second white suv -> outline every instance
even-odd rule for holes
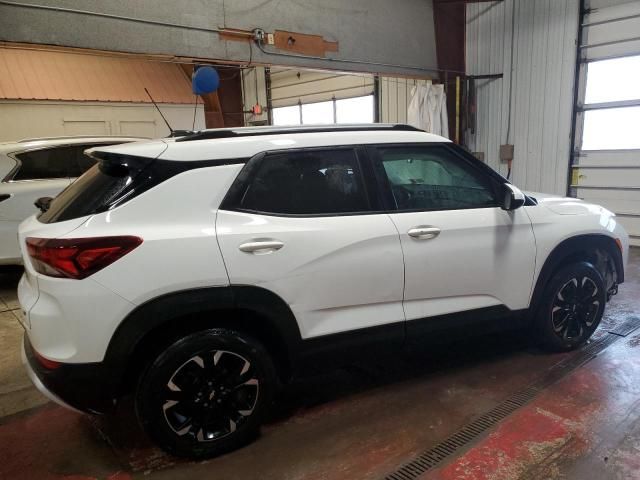
[[[25,314],[24,357],[32,382],[57,401],[84,412],[111,411],[123,395],[133,393],[140,423],[159,445],[178,456],[206,457],[238,447],[254,437],[278,383],[290,379],[321,358],[335,362],[354,356],[423,347],[426,341],[455,326],[466,332],[476,325],[530,326],[544,346],[553,350],[570,350],[583,344],[598,326],[607,300],[623,281],[628,248],[628,236],[609,210],[576,199],[524,194],[502,177],[446,139],[400,125],[228,129],[205,131],[178,138],[94,149],[88,152],[100,162],[57,197],[46,212],[23,222],[19,234],[26,272],[19,285],[19,299]]]
[[[142,140],[138,138],[108,136],[75,136],[26,139],[15,142],[0,143],[0,265],[20,264],[22,260],[17,241],[17,232],[20,222],[38,210],[34,204],[39,198],[53,197],[69,185],[73,180],[95,164],[95,160],[83,154],[84,150],[97,146],[104,146]]]

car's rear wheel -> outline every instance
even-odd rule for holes
[[[273,364],[265,349],[256,341],[240,333],[225,329],[212,329],[185,336],[171,345],[150,364],[138,383],[135,400],[137,415],[144,429],[161,448],[175,455],[196,458],[211,457],[237,448],[251,441],[257,434],[266,409],[271,401],[276,380]]]
[[[553,351],[568,351],[579,347],[587,341],[598,327],[603,314],[606,301],[606,293],[603,279],[595,267],[587,262],[578,262],[559,269],[550,280],[544,294],[543,300],[537,312],[534,325],[539,339],[543,347]]]

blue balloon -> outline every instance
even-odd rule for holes
[[[207,66],[196,67],[192,76],[192,90],[194,94],[199,95],[211,93],[218,89],[220,82],[220,78],[218,72],[213,67]]]

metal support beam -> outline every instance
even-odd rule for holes
[[[572,179],[572,168],[574,161],[574,157],[576,146],[577,125],[579,110],[580,77],[581,73],[582,65],[581,59],[582,51],[580,46],[584,40],[584,30],[583,25],[585,17],[588,13],[586,4],[586,0],[580,0],[578,20],[578,30],[576,51],[574,80],[573,89],[573,98],[571,134],[569,156],[567,160],[567,195],[571,196],[573,190]]]

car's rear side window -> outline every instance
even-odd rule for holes
[[[79,176],[95,164],[95,161],[83,153],[86,149],[94,147],[96,144],[82,144],[48,148],[23,152],[15,155],[20,164],[12,179],[15,181],[41,179],[64,178],[73,178]]]
[[[14,181],[25,180],[59,178],[67,178],[69,175],[69,166],[71,162],[75,161],[76,147],[57,147],[31,151],[16,154],[16,158],[20,161],[20,165],[16,173],[13,177]]]
[[[369,211],[369,205],[357,156],[353,149],[326,149],[282,152],[267,154],[259,160],[259,164],[251,169],[251,174],[241,187],[234,206],[241,210],[284,215],[336,215]]]
[[[47,211],[39,215],[38,220],[43,223],[53,223],[81,217],[95,213],[105,206],[125,188],[132,181],[128,170],[118,165],[110,166],[96,164],[52,200]]]

